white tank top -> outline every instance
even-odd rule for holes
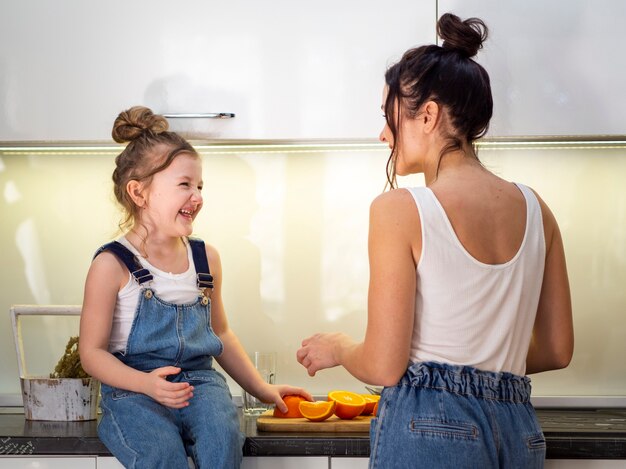
[[[199,292],[191,248],[187,240],[183,238],[186,243],[189,266],[186,272],[178,274],[167,273],[151,265],[134,247],[124,236],[116,240],[130,250],[137,258],[142,266],[148,270],[154,276],[149,286],[161,300],[174,304],[188,304],[193,302],[197,299]],[[134,320],[138,304],[141,288],[129,272],[129,279],[127,283],[118,293],[112,324],[108,350],[112,353],[125,350],[131,327]]]
[[[458,239],[444,210],[432,190],[425,187],[408,189],[415,199],[422,224],[422,253],[418,263],[414,329],[412,334],[410,359],[413,363],[430,361],[472,366],[486,371],[509,372],[519,375],[525,375],[525,363],[535,319],[542,284],[545,260],[545,242],[541,209],[537,198],[528,187],[516,183],[526,200],[526,225],[524,237],[519,250],[511,260],[503,264],[492,265],[483,263],[471,256]]]

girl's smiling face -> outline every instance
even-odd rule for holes
[[[203,204],[203,200],[201,192],[203,188],[201,159],[197,156],[189,153],[182,153],[175,157],[168,167],[154,175],[150,184],[145,193],[145,208],[141,213],[141,224],[145,225],[152,234],[156,232],[175,237],[192,235],[193,223]]]

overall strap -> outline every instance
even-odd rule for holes
[[[136,257],[130,250],[120,243],[116,241],[113,241],[102,246],[97,250],[94,256],[94,259],[100,254],[105,251],[108,251],[117,256],[125,265],[139,285],[152,280],[153,276],[148,270],[142,267],[142,266]]]
[[[195,238],[188,238],[192,252],[193,259],[197,275],[197,282],[198,288],[203,289],[208,288],[213,289],[214,286],[213,281],[213,277],[210,273],[208,261],[206,254],[205,244],[202,240]]]

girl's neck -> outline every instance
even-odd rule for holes
[[[146,259],[154,266],[166,272],[181,273],[186,271],[188,267],[187,256],[187,248],[184,240],[179,237],[160,237],[150,233],[141,227],[133,227],[125,236],[128,241],[135,247],[142,257]]]

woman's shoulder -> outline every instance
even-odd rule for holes
[[[539,204],[541,211],[543,226],[546,240],[549,246],[550,243],[555,231],[558,231],[558,225],[555,217],[553,213],[548,205],[534,188],[526,186],[535,196]]]
[[[406,205],[414,204],[412,192],[413,190],[426,189],[424,188],[416,188],[414,189],[400,188],[390,190],[379,195],[373,200],[371,206],[376,207],[392,208],[397,207],[401,208]]]
[[[412,193],[413,189],[398,188],[383,193],[377,196],[372,202],[370,206],[370,216],[388,218],[403,217],[410,213],[414,213],[418,216],[415,199]],[[416,188],[417,191],[427,188]]]
[[[419,215],[414,198],[410,190],[399,188],[381,194],[372,201],[370,208],[370,219],[372,223],[386,225],[390,227],[396,226],[405,227],[411,230],[419,225]]]
[[[387,249],[392,246],[404,253],[411,252],[414,265],[419,260],[421,253],[421,221],[415,201],[411,192],[405,189],[394,189],[380,195],[373,200],[370,209],[370,219],[369,236],[371,253],[382,252],[388,253]]]

